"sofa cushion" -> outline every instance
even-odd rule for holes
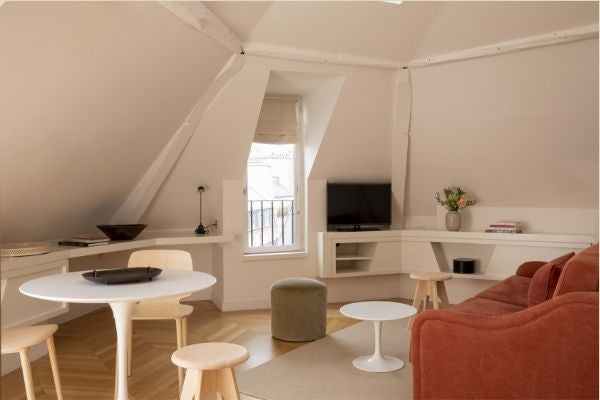
[[[520,265],[517,270],[515,274],[516,275],[521,276],[525,276],[531,278],[537,270],[547,263],[544,261],[527,261]]]
[[[510,314],[525,309],[526,307],[493,300],[489,299],[476,297],[468,299],[448,309],[448,311],[474,315],[489,316],[496,316]]]
[[[564,267],[554,293],[555,297],[566,293],[580,291],[593,291],[598,292],[599,288],[599,262],[598,243],[579,253],[569,260]]]
[[[483,298],[493,300],[523,307],[528,307],[528,294],[531,278],[522,276],[512,276],[481,292],[474,297],[479,298]]]
[[[531,280],[528,293],[528,306],[533,306],[543,302],[552,298],[563,268],[567,261],[574,256],[573,252],[561,256],[547,263],[536,271]]]

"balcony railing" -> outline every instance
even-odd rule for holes
[[[277,246],[285,246],[294,244],[294,200],[250,200],[248,203],[248,247]]]

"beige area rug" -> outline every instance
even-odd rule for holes
[[[401,370],[385,373],[374,373],[358,370],[351,364],[354,358],[372,353],[374,348],[374,331],[372,322],[363,322],[359,323],[285,354],[255,368],[243,372],[238,376],[239,392],[262,399],[271,400],[391,400],[412,398],[412,367],[408,360],[408,354],[410,333],[406,328],[406,320],[384,322],[382,330],[382,351],[384,355],[393,355],[403,360],[406,364]]]

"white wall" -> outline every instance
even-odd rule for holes
[[[206,191],[205,221],[220,218],[223,232],[237,234],[237,241],[224,247],[220,275],[224,284],[216,302],[225,309],[269,307],[269,287],[278,279],[288,276],[316,277],[317,273],[316,232],[325,229],[325,181],[330,180],[391,180],[391,161],[401,149],[391,148],[395,76],[392,71],[316,64],[248,57],[242,70],[229,82],[208,111],[200,129],[182,156],[145,217],[153,226],[174,228],[193,225],[197,215],[196,185],[203,183],[215,189]],[[423,68],[412,71],[413,111],[411,123],[407,185],[407,216],[435,222],[436,212],[433,193],[450,184],[461,184],[480,201],[480,207],[553,208],[597,209],[597,131],[597,40],[588,40],[481,59]],[[308,252],[304,257],[293,258],[243,257],[244,199],[241,193],[246,158],[270,71],[289,71],[340,75],[344,80],[308,177],[307,196],[308,225],[306,241]],[[411,298],[414,285],[406,276],[328,279],[330,301],[353,300],[402,296]],[[450,290],[451,301],[458,301],[494,283],[490,281],[452,283]],[[510,162],[498,155],[509,154]]]
[[[413,108],[410,138],[406,213],[410,216],[435,215],[434,193],[450,185],[460,185],[479,202],[479,206],[497,207],[592,208],[598,208],[598,39],[592,39],[496,56],[416,69],[412,71],[413,93]]]
[[[389,179],[391,112],[392,88],[390,83],[393,75],[392,71],[284,61],[248,56],[241,71],[226,85],[206,112],[201,124],[142,219],[155,229],[168,228],[191,228],[197,224],[198,206],[197,186],[203,184],[208,188],[203,196],[203,220],[207,223],[221,218],[221,180],[226,179],[243,179],[247,158],[270,71],[294,71],[344,76],[344,82],[336,102],[335,94],[339,87],[339,82],[332,83],[333,89],[322,91],[324,101],[321,106],[334,109],[328,123],[326,115],[312,113],[314,99],[309,101],[309,109],[319,124],[306,123],[311,126],[326,130],[310,173],[310,179]]]
[[[216,219],[221,222],[222,205],[221,190],[223,179],[242,179],[269,75],[269,70],[247,60],[241,70],[227,83],[207,110],[199,126],[171,172],[141,219],[156,229],[179,228],[194,228],[198,223],[198,200],[197,187],[202,184],[206,190],[203,194],[203,221],[205,225]]]
[[[218,218],[224,232],[237,234],[237,241],[223,248],[223,299],[226,308],[268,307],[269,289],[274,281],[287,276],[317,276],[316,232],[325,229],[325,215],[324,208],[325,180],[390,180],[391,134],[394,71],[274,60],[258,57],[247,57],[244,67],[224,88],[207,111],[199,128],[145,215],[144,220],[155,228],[174,228],[193,227],[197,219],[197,196],[195,189],[198,184],[206,185],[203,218],[205,222]],[[331,81],[330,87],[308,94],[307,117],[314,117],[305,124],[318,135],[309,137],[309,143],[321,143],[314,156],[306,191],[308,216],[307,235],[308,256],[302,258],[252,261],[243,257],[244,203],[242,188],[245,165],[270,71],[282,71],[340,76]],[[325,132],[321,139],[319,129]],[[320,104],[324,109],[314,109]]]

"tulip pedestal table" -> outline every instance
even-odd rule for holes
[[[401,319],[410,317],[416,313],[416,308],[401,303],[385,301],[365,301],[345,305],[340,308],[340,313],[346,316],[357,319],[369,321],[373,321],[374,325],[374,334],[375,338],[374,353],[371,355],[359,357],[353,360],[353,365],[357,368],[365,371],[374,372],[389,372],[401,369],[404,365],[403,361],[395,357],[383,355],[381,351],[381,332],[382,322]]]
[[[116,386],[117,400],[128,400],[127,377],[127,342],[130,326],[129,322],[134,304],[142,300],[180,295],[199,291],[210,287],[216,283],[216,278],[208,274],[194,271],[169,269],[165,270],[151,281],[136,283],[105,285],[92,282],[82,278],[82,272],[73,272],[42,277],[24,283],[20,288],[21,293],[36,298],[50,301],[80,303],[108,303],[112,309],[116,327],[118,371]]]

